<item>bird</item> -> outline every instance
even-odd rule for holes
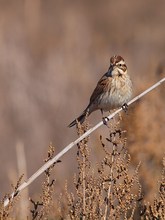
[[[81,115],[69,124],[68,127],[71,127],[77,124],[78,121],[81,125],[83,123],[86,117],[87,116],[88,116],[93,112],[97,110],[101,110],[102,116],[103,116],[103,112],[104,112],[116,109],[120,107],[122,107],[126,110],[128,106],[127,104],[130,99],[131,99],[132,95],[132,82],[128,73],[126,64],[123,58],[119,55],[115,55],[110,58],[110,65],[107,72],[104,74],[98,82],[96,87],[91,95],[89,103]],[[106,124],[106,121],[104,117],[103,118],[103,123]]]

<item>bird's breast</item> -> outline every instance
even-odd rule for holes
[[[120,107],[124,104],[128,102],[130,100],[132,93],[132,84],[130,79],[129,76],[124,78],[121,77],[111,78],[111,80],[107,81],[106,87],[107,87],[105,91],[100,98],[100,108],[101,108],[105,111],[107,111]]]

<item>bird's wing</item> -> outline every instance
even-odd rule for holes
[[[90,98],[90,104],[97,102],[97,99],[103,94],[107,91],[108,91],[109,84],[111,81],[111,76],[109,74],[109,70],[108,72],[104,74],[97,84],[97,85],[92,94]]]

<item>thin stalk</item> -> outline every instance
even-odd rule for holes
[[[105,211],[104,218],[102,219],[107,220],[108,218],[107,214],[108,215],[109,200],[111,192],[113,181],[113,170],[114,166],[112,165],[114,165],[115,157],[115,146],[113,143],[112,154],[111,161],[110,176],[110,180],[108,186],[107,200],[105,208]]]
[[[10,201],[24,189],[28,186],[35,180],[46,170],[60,158],[71,149],[76,145],[82,140],[88,136],[97,129],[101,126],[103,125],[103,121],[101,121],[92,128],[88,130],[81,136],[76,140],[68,145],[60,152],[54,157],[46,163],[40,168],[26,181],[25,181],[18,187],[17,192],[13,192],[9,197],[10,198],[5,199],[4,203],[4,207],[8,205]],[[159,86],[165,81],[165,77],[159,81],[152,86],[150,87],[139,95],[134,98],[129,102],[127,104],[128,106],[135,102],[154,89]],[[115,115],[122,111],[122,108],[120,108],[113,113],[108,116],[109,119],[113,118]]]
[[[86,159],[84,153],[85,152],[82,152],[83,160],[83,164],[82,177],[83,191],[83,220],[85,220],[86,206],[86,179],[85,178],[86,174],[85,170],[86,172]]]

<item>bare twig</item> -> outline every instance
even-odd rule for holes
[[[24,175],[25,180],[27,177],[27,166],[25,153],[24,144],[20,141],[19,140],[16,146],[17,163],[18,165],[18,173],[20,177],[23,173]],[[22,197],[20,199],[20,207],[19,211],[21,218],[26,219],[26,217],[28,216],[27,209],[28,205],[29,207],[29,195],[28,188],[27,188],[22,195]]]
[[[109,199],[112,187],[113,181],[112,183],[113,177],[113,172],[114,166],[115,154],[115,150],[116,146],[113,144],[112,154],[111,163],[112,164],[110,170],[110,180],[108,186],[109,184],[108,189],[107,196],[107,200],[109,201]],[[103,220],[104,219],[105,220],[109,218],[107,218],[108,214],[108,208],[109,202],[108,203],[107,201],[105,208],[105,212]]]
[[[71,143],[67,146],[60,152],[54,157],[46,163],[31,176],[28,180],[24,182],[18,187],[17,192],[14,192],[10,195],[11,196],[4,201],[4,206],[7,206],[11,200],[12,199],[17,195],[24,189],[28,186],[37,178],[46,170],[60,158],[72,148],[82,140],[88,136],[94,131],[104,124],[103,123],[102,121],[100,122],[92,128],[86,131],[83,135],[73,142]],[[141,98],[142,97],[160,85],[165,81],[165,76],[164,78],[157,82],[157,83],[150,87],[139,95],[134,98],[129,102],[126,104],[130,105]],[[120,108],[113,113],[108,116],[109,119],[113,118],[115,115],[122,111],[122,108]]]
[[[84,214],[82,218],[84,220],[85,219],[86,207],[86,178],[85,180],[86,172],[86,161],[84,153],[82,156],[83,156],[83,165],[82,163],[83,167],[82,175],[82,179],[83,183],[82,181],[83,187],[83,214]]]

